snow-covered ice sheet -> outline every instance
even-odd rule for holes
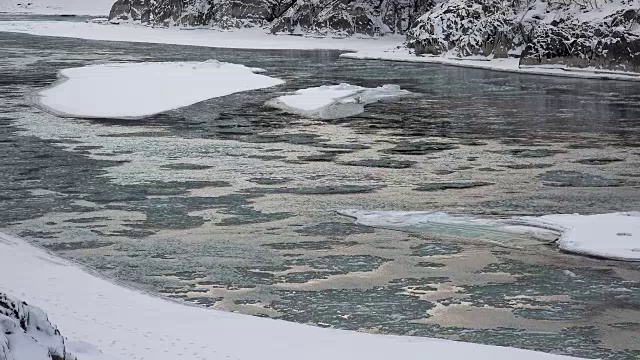
[[[55,257],[16,238],[0,233],[0,274],[5,274],[0,284],[0,291],[10,293],[38,306],[47,312],[51,322],[56,325],[67,338],[66,343],[69,350],[81,360],[173,360],[177,359],[292,360],[350,360],[354,359],[385,360],[396,358],[407,360],[417,359],[484,360],[533,360],[572,359],[576,358],[516,349],[426,338],[377,335],[322,328],[183,305],[122,287],[84,271],[68,261]]]
[[[550,215],[539,217],[525,217],[517,219],[522,221],[524,225],[554,228],[561,234],[558,244],[560,248],[566,251],[581,254],[620,260],[640,261],[640,212],[623,212],[615,213],[590,215],[568,214]]]
[[[0,12],[27,14],[58,15],[81,15],[104,16],[109,15],[110,10],[115,0],[2,0],[0,3]]]
[[[399,86],[395,85],[385,85],[375,88],[367,88],[343,83],[338,85],[329,85],[298,90],[292,94],[278,97],[267,102],[266,105],[292,113],[313,118],[330,119],[342,118],[359,114],[364,111],[364,106],[381,100],[391,99],[411,94],[409,91],[401,90]]]
[[[224,96],[238,92],[269,87],[285,82],[262,74],[256,74],[257,70],[240,65],[209,60],[204,62],[117,63],[66,69],[59,72],[63,80],[40,92],[36,97],[39,104],[57,114],[76,117],[97,118],[132,118],[155,114],[189,105],[212,98]]]
[[[466,239],[475,239],[488,241],[507,246],[528,246],[558,240],[558,246],[563,250],[575,253],[619,260],[640,261],[640,212],[626,212],[590,215],[568,214],[549,215],[538,217],[515,217],[508,219],[496,220],[460,215],[452,215],[442,212],[416,211],[412,212],[392,211],[377,211],[343,210],[340,214],[355,218],[358,224],[415,232],[422,232]]]

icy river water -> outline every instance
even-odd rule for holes
[[[398,210],[441,210],[489,217],[554,213],[592,213],[640,209],[640,83],[539,77],[433,65],[340,59],[335,51],[251,51],[150,44],[102,42],[0,33],[0,231],[18,236],[130,284],[161,295],[216,308],[350,330],[448,338],[604,359],[637,359],[640,355],[640,264],[589,258],[559,252],[552,244],[512,249],[480,242],[365,227],[335,213],[341,209]],[[55,117],[30,104],[28,95],[53,83],[59,69],[113,61],[194,61],[213,59],[264,68],[268,75],[286,80],[286,85],[219,98],[141,120],[86,120]],[[296,89],[343,82],[365,86],[394,83],[419,95],[372,105],[360,116],[331,121],[310,120],[263,107],[264,101]]]

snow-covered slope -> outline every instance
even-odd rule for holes
[[[17,13],[55,15],[80,15],[107,16],[113,4],[114,0],[0,0],[0,12]]]
[[[165,360],[187,359],[200,360],[230,359],[239,360],[351,360],[356,359],[379,360],[399,359],[408,360],[441,359],[456,360],[558,360],[575,358],[509,348],[426,338],[390,336],[334,330],[183,305],[157,298],[119,286],[83,271],[69,262],[55,257],[16,238],[0,234],[0,274],[9,274],[0,283],[0,291],[11,292],[42,307],[67,336],[66,346],[81,360],[127,360],[142,359]]]
[[[64,340],[57,328],[50,323],[45,312],[14,297],[0,291],[0,360],[75,360],[75,356],[66,351]]]

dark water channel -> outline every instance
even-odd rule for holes
[[[410,210],[432,209],[489,216],[532,215],[561,212],[580,213],[640,210],[640,83],[540,77],[434,65],[348,60],[331,51],[253,51],[135,43],[103,42],[0,33],[0,231],[11,233],[112,276],[160,294],[227,310],[337,328],[374,332],[439,337],[605,359],[637,359],[640,355],[640,265],[562,254],[553,245],[510,249],[482,243],[362,227],[334,212],[341,209]],[[196,61],[212,59],[267,69],[267,75],[287,80],[285,85],[215,99],[140,120],[64,119],[41,112],[24,97],[54,82],[59,69],[112,61]],[[340,120],[318,121],[285,114],[262,106],[266,100],[295,89],[342,82],[371,87],[392,82],[418,95],[369,106],[363,115]]]

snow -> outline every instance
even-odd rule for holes
[[[28,14],[57,15],[80,15],[103,16],[109,15],[110,10],[115,0],[2,0],[0,3],[0,12]]]
[[[377,211],[343,210],[339,214],[355,218],[357,224],[407,231],[423,232],[467,239],[479,239],[507,246],[535,245],[557,239],[559,248],[568,252],[605,258],[630,261],[640,261],[640,212],[623,212],[591,215],[565,214],[547,215],[539,217],[515,217],[508,219],[489,219],[460,215],[451,215],[443,212],[425,211],[404,212],[400,211]],[[527,241],[528,236],[531,240]]]
[[[537,218],[533,217],[518,218],[526,225],[554,228],[561,234],[558,243],[560,248],[569,252],[612,259],[634,261],[640,261],[640,212],[622,212],[616,213],[589,215],[567,214],[542,216]]]
[[[266,103],[267,106],[277,108],[292,113],[313,118],[330,119],[336,119],[356,115],[364,112],[364,106],[381,100],[396,98],[402,96],[412,94],[408,91],[402,90],[396,85],[385,85],[375,88],[367,88],[343,83],[338,85],[323,86],[304,89],[299,90],[290,95],[281,96]]]
[[[42,36],[64,37],[97,40],[168,44],[243,49],[310,50],[320,49],[333,50],[361,50],[394,47],[402,44],[406,38],[402,36],[386,36],[378,38],[366,37],[351,37],[341,38],[319,37],[308,37],[284,35],[273,35],[261,28],[250,28],[225,31],[215,29],[170,27],[164,28],[127,24],[116,25],[87,22],[43,21],[0,21],[0,31],[24,33]]]
[[[65,336],[68,349],[81,360],[125,360],[142,359],[165,360],[181,359],[288,360],[296,360],[302,357],[307,360],[345,360],[349,359],[386,360],[396,357],[407,360],[424,358],[460,360],[472,358],[476,360],[522,360],[571,359],[575,358],[516,349],[426,338],[391,336],[361,333],[322,328],[184,305],[155,297],[118,285],[84,271],[71,262],[56,257],[17,238],[0,233],[0,274],[7,274],[0,283],[0,291],[11,293],[43,308]]]
[[[212,98],[224,96],[238,92],[275,86],[285,81],[257,73],[262,69],[253,69],[240,65],[209,60],[204,62],[178,62],[118,63],[89,66],[62,70],[59,74],[64,80],[38,93],[37,100],[44,108],[61,115],[91,118],[132,118],[146,116],[189,105]]]

